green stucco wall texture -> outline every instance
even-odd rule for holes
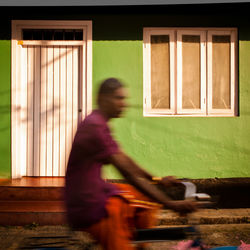
[[[10,83],[11,65],[10,67],[11,62],[10,53],[11,55],[10,40],[0,40],[0,139],[0,178],[6,178],[10,177],[11,163],[10,164],[11,159],[10,140],[11,136],[10,131],[10,95],[11,95],[10,91],[11,87]]]
[[[239,95],[240,117],[180,117],[176,118],[170,117],[162,117],[158,118],[150,117],[147,118],[142,116],[142,95],[143,91],[142,66],[142,41],[95,41],[93,48],[94,72],[94,82],[99,82],[100,80],[110,76],[118,77],[124,80],[127,85],[130,98],[128,101],[130,105],[124,117],[113,121],[113,128],[114,134],[117,139],[126,152],[145,168],[157,176],[174,175],[179,177],[198,178],[211,178],[216,177],[221,178],[250,176],[250,170],[249,166],[250,158],[250,131],[249,124],[250,120],[249,111],[249,87],[250,71],[248,70],[250,50],[250,41],[239,41],[240,58]],[[112,167],[108,167],[104,175],[108,178],[119,178],[118,174]]]
[[[78,9],[75,14],[68,14],[63,10],[57,19],[71,19],[93,20],[93,97],[95,101],[98,84],[107,77],[117,77],[123,80],[127,87],[129,95],[128,102],[130,106],[122,118],[113,120],[111,124],[115,137],[125,151],[146,169],[157,176],[174,175],[181,178],[207,178],[250,177],[250,171],[250,82],[250,21],[243,15],[232,18],[230,13],[223,16],[219,15],[190,15],[179,13],[167,13],[158,15],[137,13],[131,14],[124,13],[118,14],[111,13],[90,15],[84,14]],[[238,27],[239,45],[239,116],[233,117],[143,117],[143,57],[142,28],[150,26],[154,27],[165,26],[185,26],[195,27],[199,26],[218,27]],[[1,135],[0,148],[0,178],[10,177],[11,164],[10,145],[10,85],[11,63],[10,56],[11,50],[9,41],[0,40],[0,47],[0,91],[1,95],[0,102],[1,108],[0,131]],[[108,166],[103,173],[106,178],[115,179],[121,177],[113,167]],[[46,18],[40,9],[34,19],[56,19],[53,15],[47,12]],[[23,19],[17,15],[15,19]],[[23,18],[32,19],[32,16]]]

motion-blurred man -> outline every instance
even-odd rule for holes
[[[152,184],[153,176],[140,167],[128,156],[124,153],[112,137],[108,123],[110,119],[120,117],[126,106],[126,91],[122,83],[113,77],[104,81],[101,85],[98,94],[98,109],[93,111],[79,126],[75,136],[68,164],[66,176],[66,200],[68,220],[71,226],[89,232],[102,246],[105,250],[130,250],[135,249],[131,243],[133,236],[133,232],[135,228],[145,228],[152,227],[155,222],[155,213],[158,206],[151,205],[151,200],[166,208],[171,209],[180,213],[188,213],[194,211],[196,208],[195,204],[191,202],[170,200],[165,194],[160,191]],[[131,185],[116,185],[105,182],[101,177],[101,169],[104,164],[110,164],[114,165]],[[165,177],[159,182],[163,185],[167,186],[178,183],[177,179],[170,177]],[[137,205],[135,200],[141,201]]]

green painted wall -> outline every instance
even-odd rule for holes
[[[127,85],[129,94],[129,107],[123,118],[112,121],[114,135],[124,150],[145,168],[157,176],[172,175],[191,178],[232,177],[250,177],[250,171],[250,82],[250,20],[248,20],[248,14],[229,6],[227,10],[223,7],[214,8],[190,7],[188,11],[186,7],[181,9],[177,7],[152,9],[148,8],[144,12],[140,10],[130,12],[126,8],[119,12],[115,9],[108,9],[104,11],[100,9],[70,8],[44,9],[39,8],[29,11],[30,16],[24,16],[18,9],[12,10],[8,9],[9,13],[6,17],[7,25],[0,34],[0,68],[1,72],[0,79],[0,89],[2,97],[0,101],[1,110],[0,129],[1,136],[0,147],[0,178],[10,176],[10,89],[10,42],[5,40],[10,40],[10,19],[72,19],[93,20],[93,99],[95,99],[98,86],[100,81],[108,77],[117,77],[123,80]],[[143,67],[142,28],[150,26],[181,26],[238,27],[239,31],[239,111],[240,115],[236,117],[221,118],[203,117],[175,117],[147,118],[143,117],[142,103],[143,87]],[[106,178],[120,178],[119,174],[110,166],[105,171]]]
[[[10,144],[10,105],[10,79],[11,71],[10,64],[11,60],[10,55],[11,48],[10,47],[10,40],[0,40],[0,139],[0,178],[9,178],[10,176],[11,164],[10,159],[11,161],[10,153],[11,155]]]
[[[95,41],[93,45],[93,58],[94,72],[93,70],[94,83],[99,82],[100,80],[110,76],[118,77],[124,80],[127,85],[130,97],[129,102],[131,106],[126,113],[124,118],[115,120],[112,123],[116,138],[127,153],[133,157],[139,163],[154,174],[158,176],[173,175],[180,177],[197,178],[209,178],[216,177],[220,178],[233,177],[243,177],[250,176],[250,129],[249,125],[250,121],[249,83],[250,75],[249,65],[250,47],[250,42],[240,40],[239,45],[239,63],[240,67],[239,82],[240,117],[223,118],[201,117],[197,118],[193,117],[163,118],[145,118],[142,114],[142,95],[143,91],[142,87],[143,83],[142,74],[142,41]],[[108,178],[119,178],[118,174],[112,167],[108,167],[104,175]]]
[[[195,13],[188,16],[189,11],[182,10],[185,14],[180,11],[179,15],[170,13],[166,15],[161,13],[157,15],[144,15],[137,17],[132,15],[127,18],[119,17],[119,32],[116,23],[111,24],[112,20],[103,20],[104,24],[111,29],[105,29],[106,40],[94,39],[93,46],[93,81],[95,89],[99,82],[107,77],[117,77],[123,80],[127,85],[130,97],[129,101],[130,107],[123,118],[112,121],[113,132],[115,136],[125,151],[147,170],[158,176],[173,175],[180,177],[197,178],[207,178],[250,177],[250,92],[250,72],[249,68],[250,48],[250,24],[243,12],[239,12],[235,9],[233,18],[231,12],[225,9],[212,16],[207,14],[213,11],[207,10],[204,15]],[[142,27],[153,27],[166,26],[195,27],[199,26],[218,27],[238,27],[239,35],[239,109],[240,117],[198,117],[163,117],[159,118],[149,117],[143,117],[143,66]],[[108,166],[103,175],[112,179],[121,177],[113,167]],[[123,39],[122,34],[127,34],[127,39]]]

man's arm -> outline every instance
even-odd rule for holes
[[[111,155],[109,160],[120,172],[124,176],[128,182],[137,188],[141,192],[149,197],[153,200],[161,204],[165,207],[176,211],[182,213],[188,213],[196,210],[196,206],[193,202],[179,201],[174,201],[170,199],[167,195],[162,192],[153,185],[151,185],[151,175],[138,166],[129,156],[122,152],[118,152],[118,153]]]
[[[130,157],[125,154],[126,153],[120,152],[123,154],[127,156],[128,160],[129,160],[131,165],[133,165],[133,171],[137,171],[135,172],[141,177],[145,178],[149,181],[155,183],[160,184],[166,187],[168,187],[174,185],[179,185],[182,183],[174,177],[172,176],[167,176],[162,178],[160,177],[155,177],[153,176],[148,172],[142,168],[137,165]]]
[[[129,159],[131,165],[133,165],[133,170],[137,172],[138,176],[145,178],[149,181],[155,184],[159,184],[167,188],[171,186],[182,186],[181,182],[174,177],[172,176],[160,177],[156,177],[152,176],[149,172],[146,171],[142,168],[137,165],[131,158],[127,156]],[[126,155],[125,153],[122,154]]]

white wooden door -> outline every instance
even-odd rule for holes
[[[26,138],[26,160],[26,176],[65,176],[66,166],[72,143],[79,119],[79,107],[82,107],[79,93],[81,88],[80,79],[80,46],[44,46],[32,45],[30,46],[22,46],[22,78],[23,84],[27,86],[27,117],[23,118],[28,120],[24,123],[27,127],[23,129],[27,131]]]
[[[92,108],[92,21],[77,21],[69,20],[65,21],[57,20],[12,20],[11,48],[11,64],[12,68],[11,81],[11,172],[12,178],[19,178],[23,176],[64,176],[73,138],[76,130],[78,122],[91,112]]]

